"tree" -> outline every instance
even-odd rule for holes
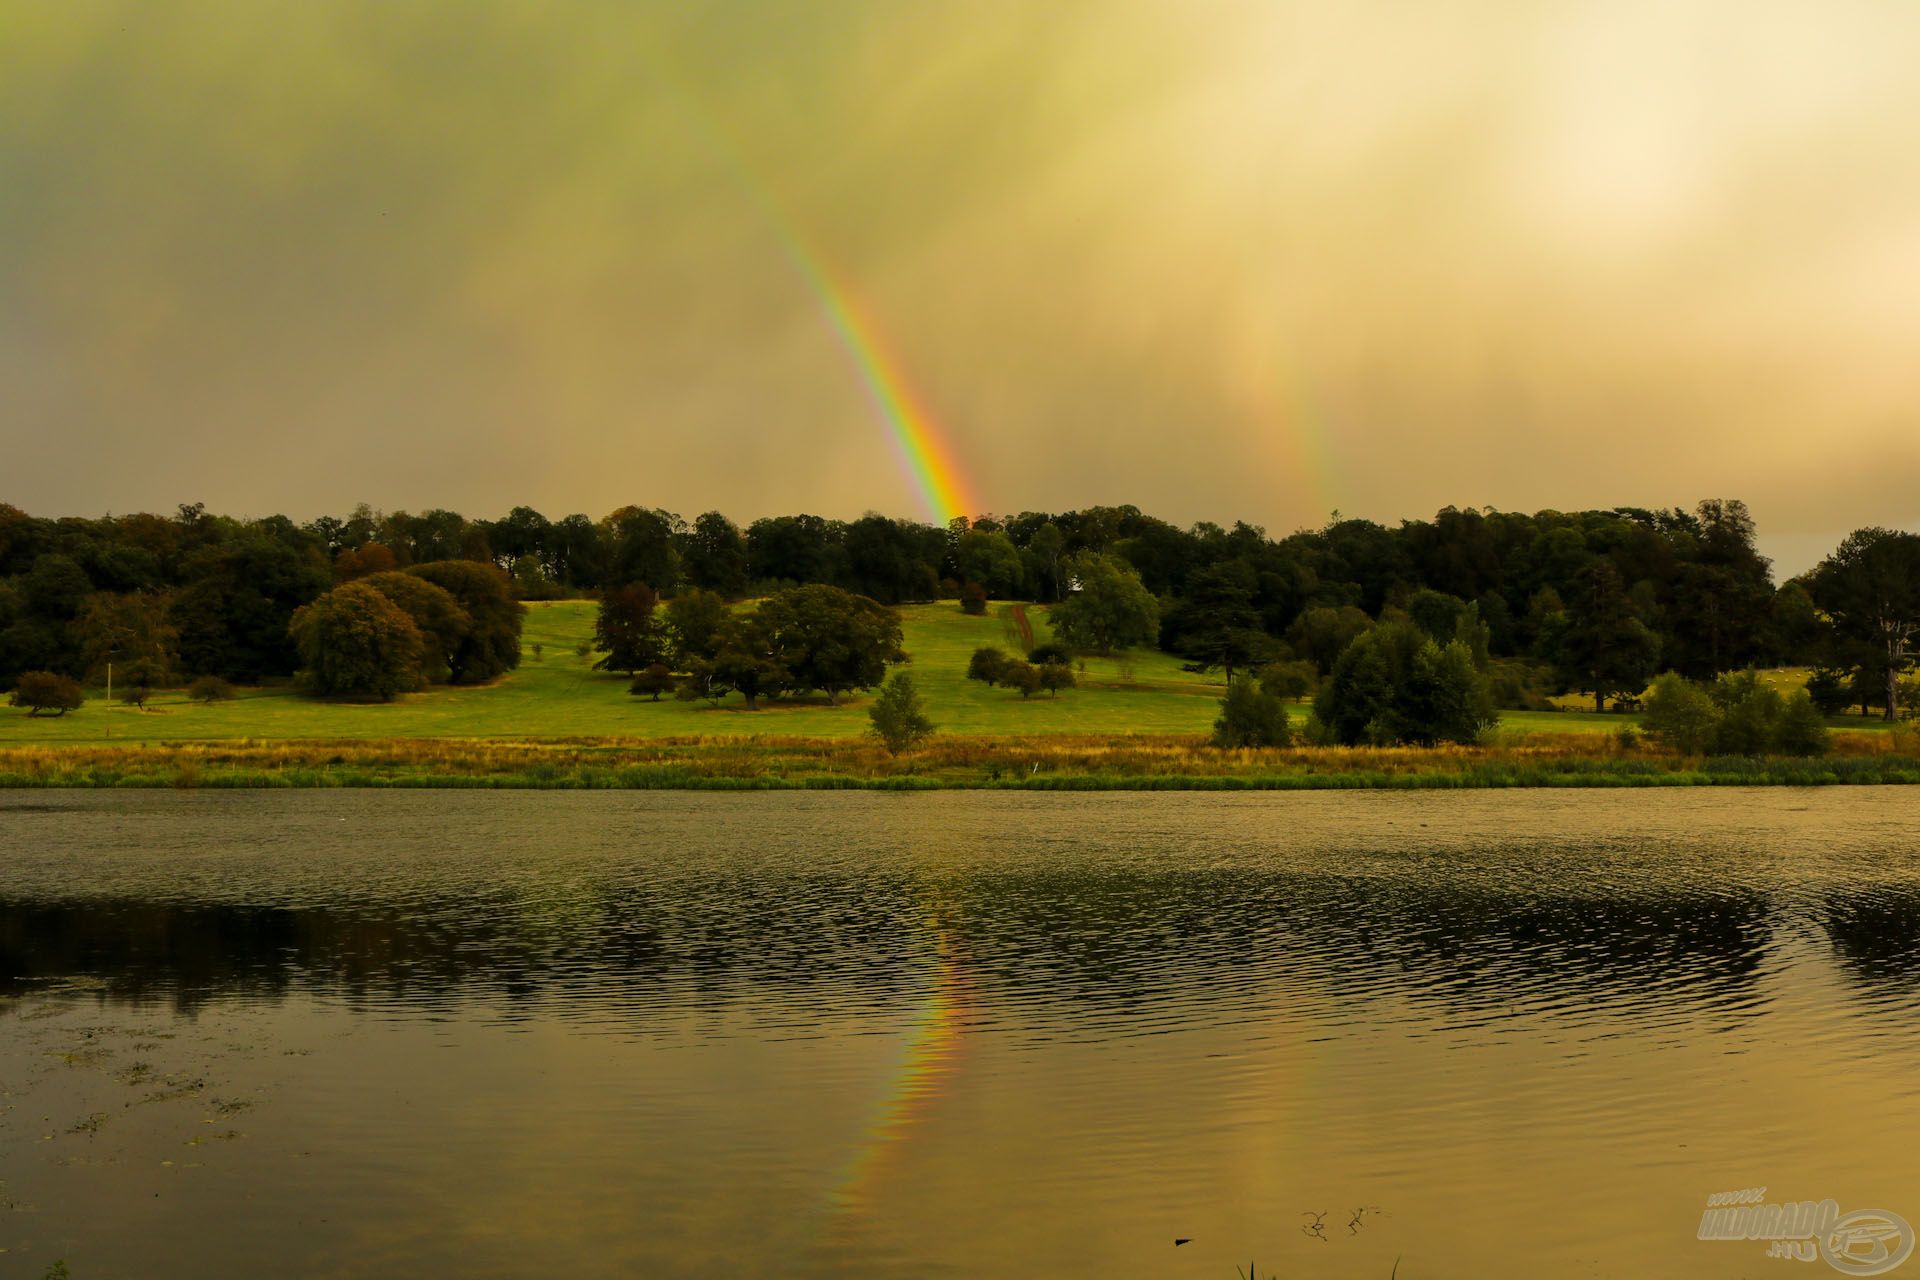
[[[963,613],[972,616],[985,616],[988,604],[988,594],[986,588],[977,582],[969,581],[960,587],[960,601]]]
[[[450,677],[453,661],[472,628],[472,619],[448,591],[420,576],[396,571],[372,574],[356,580],[377,590],[412,620],[422,636],[421,676],[428,682],[442,682]]]
[[[970,658],[966,673],[966,679],[982,681],[990,687],[1001,682],[1010,659],[1008,655],[1000,649],[989,647],[976,648]]]
[[[1804,690],[1820,714],[1824,716],[1837,715],[1843,712],[1852,702],[1852,693],[1845,670],[1820,667],[1811,671]]]
[[[740,693],[749,709],[757,709],[760,697],[776,695],[793,686],[793,678],[776,653],[766,620],[759,618],[758,612],[730,615],[718,636],[716,651],[711,659],[697,659],[689,665],[689,683],[712,701],[732,690]]]
[[[137,710],[145,710],[153,692],[151,686],[142,681],[123,686],[116,694],[117,699]]]
[[[1018,550],[1006,534],[974,528],[960,535],[954,550],[954,560],[960,579],[980,585],[988,595],[1003,598],[1018,597],[1022,588],[1022,561]]]
[[[1067,560],[1067,571],[1076,588],[1052,609],[1053,634],[1076,651],[1105,654],[1152,641],[1158,634],[1159,604],[1143,584],[1137,572],[1115,556],[1083,551]]]
[[[30,718],[50,714],[58,717],[83,706],[84,696],[78,683],[69,677],[46,671],[23,672],[18,678],[9,699],[10,705],[26,708]]]
[[[1322,675],[1330,673],[1339,657],[1354,640],[1372,626],[1373,622],[1364,611],[1352,606],[1332,607],[1320,606],[1305,610],[1289,627],[1286,633],[1286,642],[1297,658],[1313,662]]]
[[[1059,690],[1076,688],[1077,680],[1070,666],[1061,662],[1044,661],[1033,665],[1038,674],[1039,686],[1047,691],[1051,697],[1056,697]]]
[[[666,639],[657,617],[657,595],[645,583],[637,583],[624,587],[606,590],[602,594],[595,625],[595,647],[605,655],[594,664],[596,670],[625,671],[631,677],[640,670],[661,661],[666,651]]]
[[[758,632],[765,635],[773,662],[786,672],[794,689],[823,691],[834,705],[839,695],[850,690],[872,688],[884,679],[887,665],[906,661],[899,615],[891,608],[824,583],[780,591],[764,600],[754,612]]]
[[[657,590],[672,591],[679,581],[681,558],[678,544],[684,533],[684,525],[679,516],[669,512],[628,506],[620,508],[603,519],[600,526],[608,555],[607,574],[612,582],[649,583]]]
[[[446,590],[470,619],[470,626],[454,649],[449,662],[451,681],[459,685],[487,681],[517,667],[521,659],[520,638],[526,607],[513,598],[506,575],[494,565],[462,560],[449,560],[416,565],[405,571]]]
[[[1815,569],[1809,579],[1810,593],[1843,636],[1873,647],[1884,668],[1885,719],[1895,719],[1898,677],[1908,666],[1915,637],[1920,634],[1920,535],[1866,527],[1848,535],[1839,548]]]
[[[91,678],[103,672],[110,662],[126,685],[167,685],[177,664],[178,633],[169,616],[170,603],[166,595],[150,592],[136,592],[117,595],[103,592],[90,595],[68,630],[80,649],[81,667]]]
[[[1610,561],[1598,560],[1581,572],[1575,583],[1575,592],[1548,645],[1551,662],[1567,687],[1592,692],[1596,711],[1604,711],[1608,697],[1640,695],[1654,672],[1659,654],[1659,639],[1634,612],[1618,573]]]
[[[1669,671],[1654,680],[1646,695],[1642,724],[1647,733],[1663,744],[1685,754],[1699,754],[1711,744],[1721,714],[1713,699],[1704,690],[1678,673]]]
[[[378,590],[361,582],[348,582],[334,589],[295,613],[291,626],[312,691],[325,696],[372,696],[388,702],[398,693],[418,689],[424,683],[421,672],[423,637],[409,616]]]
[[[217,676],[203,676],[193,681],[187,688],[187,697],[204,705],[210,705],[216,702],[234,700],[237,696],[232,684]]]
[[[871,724],[870,732],[879,737],[890,754],[897,754],[914,746],[931,735],[937,726],[927,717],[912,676],[905,672],[894,672],[884,683],[869,709]]]
[[[1336,740],[1349,745],[1407,743],[1429,745],[1442,741],[1474,743],[1496,721],[1486,679],[1474,666],[1471,651],[1457,640],[1441,647],[1412,623],[1396,622],[1375,627],[1354,640],[1338,661],[1314,710],[1317,717]]]
[[[672,673],[664,663],[654,662],[634,675],[629,689],[630,693],[636,695],[644,693],[651,695],[651,701],[658,701],[661,694],[673,688],[675,683]]]
[[[711,658],[717,651],[721,633],[732,612],[724,600],[714,592],[696,589],[674,596],[666,605],[665,636],[671,660],[685,669],[696,659]]]
[[[1260,681],[1244,676],[1229,683],[1226,695],[1220,700],[1221,712],[1213,727],[1212,745],[1223,748],[1284,747],[1291,743],[1291,729],[1284,701],[1264,688]]]
[[[1162,645],[1190,659],[1199,672],[1221,667],[1230,690],[1236,668],[1250,665],[1270,644],[1261,626],[1261,616],[1253,604],[1257,587],[1253,569],[1242,561],[1204,568],[1189,578],[1186,597],[1170,612],[1162,628]]]
[[[1042,687],[1042,678],[1040,669],[1034,665],[1018,659],[1010,659],[1003,671],[1000,683],[1019,691],[1023,699],[1029,698]]]
[[[399,567],[393,551],[379,542],[369,542],[340,552],[333,563],[333,578],[337,584],[377,574],[396,571]]]
[[[695,586],[729,598],[745,592],[748,568],[747,543],[739,528],[719,511],[709,511],[697,517],[683,542],[682,567],[687,580]]]

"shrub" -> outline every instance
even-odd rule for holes
[[[26,708],[30,718],[48,714],[63,716],[67,711],[80,709],[84,702],[84,695],[78,683],[71,678],[47,671],[23,672],[18,678],[9,699],[10,705]]]
[[[1222,713],[1214,723],[1212,741],[1216,747],[1229,748],[1252,747],[1283,747],[1290,744],[1292,735],[1284,702],[1261,683],[1244,677],[1232,681],[1220,704]]]
[[[869,710],[870,732],[881,740],[890,754],[897,754],[914,746],[931,735],[936,726],[927,718],[913,678],[907,672],[896,672],[885,681]]]
[[[1706,750],[1713,739],[1721,714],[1713,699],[1703,690],[1671,670],[1655,679],[1644,701],[1643,726],[1649,734],[1664,745],[1685,754],[1698,754]]]
[[[674,688],[675,680],[669,668],[662,663],[654,662],[634,675],[629,691],[633,695],[650,694],[653,701],[658,701],[661,694]]]
[[[1007,668],[1011,660],[1001,649],[989,647],[982,647],[975,650],[969,660],[966,676],[969,680],[983,681],[991,687],[1002,682]]]
[[[1825,755],[1831,748],[1831,735],[1818,708],[1807,691],[1802,689],[1787,699],[1776,728],[1775,746],[1781,752],[1792,755],[1805,756]]]
[[[198,678],[188,686],[187,695],[191,700],[206,704],[234,699],[237,695],[232,685],[221,677],[208,675]]]
[[[987,611],[988,593],[980,583],[968,582],[960,589],[960,603],[964,613],[973,616],[983,616]]]
[[[1720,717],[1713,734],[1712,748],[1717,755],[1761,756],[1774,749],[1784,708],[1784,701],[1777,691],[1760,683],[1755,672],[1723,675],[1714,684],[1711,696],[1720,709]]]

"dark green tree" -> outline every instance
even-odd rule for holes
[[[1546,649],[1558,675],[1567,687],[1593,693],[1596,711],[1604,711],[1608,697],[1639,696],[1654,674],[1659,655],[1659,639],[1634,612],[1617,569],[1607,560],[1597,560],[1579,574],[1567,607],[1549,641]]]
[[[991,687],[1000,682],[1010,659],[1004,651],[990,647],[975,648],[970,658],[966,673],[966,679],[981,681]]]
[[[84,696],[78,683],[69,677],[48,671],[28,671],[18,676],[9,698],[10,705],[26,708],[29,718],[50,714],[58,717],[84,706]]]
[[[1261,627],[1261,616],[1254,603],[1258,584],[1250,565],[1237,561],[1202,568],[1189,577],[1185,595],[1162,622],[1161,646],[1190,659],[1196,671],[1221,669],[1231,690],[1236,669],[1247,667],[1268,651],[1271,642]]]
[[[675,679],[669,668],[664,663],[654,662],[633,675],[629,690],[633,695],[648,694],[652,701],[658,701],[661,694],[675,688]]]
[[[684,592],[670,599],[666,606],[665,633],[670,661],[686,671],[695,660],[712,657],[718,650],[722,632],[733,613],[725,601],[715,592],[697,589]]]
[[[1153,641],[1158,633],[1159,605],[1133,568],[1117,557],[1084,551],[1069,558],[1066,568],[1073,590],[1051,610],[1053,634],[1076,651],[1105,654]]]
[[[1863,528],[1848,535],[1839,548],[1815,569],[1809,579],[1810,593],[1844,638],[1874,650],[1885,688],[1885,719],[1895,719],[1899,675],[1910,665],[1915,637],[1920,634],[1920,535],[1877,528]]]
[[[738,526],[718,511],[709,511],[697,517],[683,542],[682,569],[689,584],[734,599],[745,592],[748,572],[748,557],[746,540]]]
[[[472,628],[472,620],[449,591],[415,574],[396,571],[372,574],[356,580],[377,590],[412,620],[422,636],[421,676],[430,683],[446,681],[450,678],[453,660]]]
[[[295,612],[291,629],[303,661],[306,678],[312,691],[324,696],[375,697],[388,702],[399,693],[418,689],[424,684],[421,668],[424,640],[409,616],[377,589],[359,581],[345,583]]]
[[[595,648],[604,655],[594,664],[595,669],[624,672],[629,676],[665,658],[667,650],[666,634],[658,615],[658,597],[644,582],[602,591],[595,627]]]
[[[1496,720],[1486,679],[1474,666],[1470,650],[1457,640],[1442,648],[1412,623],[1396,622],[1377,626],[1355,639],[1338,661],[1315,706],[1315,715],[1334,739],[1347,745],[1409,743],[1428,745],[1443,741],[1475,743]]]
[[[494,565],[458,560],[418,564],[405,571],[446,590],[470,619],[470,625],[450,658],[450,679],[459,685],[488,681],[517,667],[521,658],[520,638],[526,607],[513,597],[507,576]]]
[[[823,691],[832,705],[848,690],[873,688],[885,678],[887,665],[906,661],[899,614],[877,602],[823,583],[781,591],[765,599],[754,611],[757,629],[766,636],[770,656],[787,674],[794,689]]]

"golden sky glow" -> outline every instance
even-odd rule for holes
[[[920,514],[917,495],[789,247],[798,235],[829,264],[905,368],[988,510],[1131,502],[1176,520],[1251,518],[1281,532],[1341,510],[1391,521],[1453,503],[1526,509],[1745,497],[1789,569],[1856,524],[1920,522],[1920,8],[1894,0],[1597,0],[1591,3],[1068,2],[679,4],[197,0],[158,5],[0,0],[0,498],[46,514],[167,507],[188,499],[244,514],[444,505],[486,515],[525,500],[555,515],[634,502],[686,511]]]

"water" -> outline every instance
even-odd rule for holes
[[[232,1276],[1229,1277],[1256,1257],[1263,1277],[1459,1277],[1775,1275],[1763,1245],[1694,1239],[1707,1195],[1746,1187],[1920,1216],[1920,829],[1911,792],[1886,790],[1088,796],[487,793],[0,793],[0,1276],[38,1276],[63,1257],[75,1278]]]

